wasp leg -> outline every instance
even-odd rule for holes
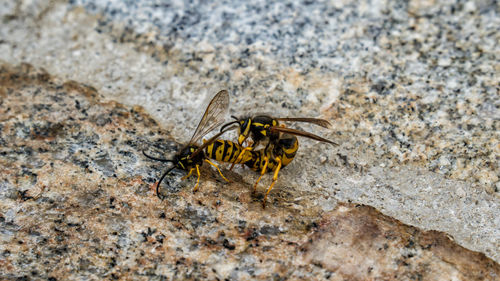
[[[196,165],[196,169],[198,178],[197,177],[197,182],[193,190],[193,192],[196,192],[198,188],[200,179],[200,176],[199,165]]]
[[[275,184],[278,178],[278,174],[280,170],[282,164],[281,157],[276,157],[276,162],[277,160],[278,164],[274,172],[273,180],[264,197],[263,202],[263,208],[265,208],[266,204],[266,200],[268,195]]]
[[[204,161],[215,167],[218,171],[222,178],[228,182],[230,181],[225,177],[224,176],[217,165],[207,159],[204,160]]]
[[[189,172],[186,176],[182,177],[181,180],[185,180],[185,179],[189,178],[189,175],[190,177],[192,173],[194,169],[195,168],[191,168]]]
[[[232,164],[229,170],[232,170],[235,164],[240,162],[245,154],[246,151],[250,151],[254,149],[253,148],[252,146],[250,147],[245,147],[240,153],[237,158]]]
[[[261,175],[260,176],[254,185],[253,193],[257,192],[256,191],[257,186],[262,177],[266,172],[269,161],[269,157],[267,156],[264,157],[265,162],[263,167],[261,171]]]

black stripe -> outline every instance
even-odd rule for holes
[[[216,157],[217,156],[217,152],[216,154],[218,147],[222,144],[218,141],[217,141],[213,143],[212,153],[213,154],[208,156],[213,159],[218,160]]]
[[[233,142],[229,142],[228,140],[228,143],[230,143],[232,147],[232,151],[230,156],[229,158],[229,162],[233,163],[231,162],[234,162],[232,160],[236,150],[239,150]]]
[[[257,151],[252,151],[252,156],[251,160],[248,161],[244,164],[246,165],[253,170],[259,170],[255,168],[257,162],[258,164],[260,160],[260,153],[256,152]],[[258,156],[253,156],[256,155]]]
[[[228,149],[227,144],[227,142],[223,141],[221,141],[223,144],[223,148],[222,157],[221,161],[223,161],[225,157],[227,152],[227,147]]]

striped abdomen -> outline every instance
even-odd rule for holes
[[[295,156],[298,149],[298,140],[295,136],[288,134],[283,134],[276,144],[272,148],[267,154],[269,161],[265,172],[270,172],[274,170],[278,165],[278,157],[281,161],[281,168],[282,168],[291,163]],[[252,158],[248,160],[245,164],[253,170],[256,171],[261,171],[265,164],[265,158],[266,154],[264,148],[256,151],[252,151]]]
[[[275,156],[280,156],[282,161],[282,167],[283,167],[289,164],[294,158],[298,149],[299,145],[297,137],[293,135],[287,134],[283,134],[278,141],[278,144],[273,151]]]
[[[231,141],[225,140],[216,140],[211,144],[206,147],[205,150],[207,157],[221,162],[236,163],[234,164],[244,163],[248,161],[253,157],[250,151],[246,151],[242,158],[237,162],[236,161],[239,155],[244,148],[238,144]]]

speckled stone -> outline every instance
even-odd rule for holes
[[[101,95],[103,103],[125,103],[125,112],[140,105],[161,126],[161,133],[144,134],[137,143],[171,156],[175,149],[174,139],[181,144],[189,139],[199,119],[207,99],[220,89],[228,89],[231,96],[231,114],[239,116],[256,112],[266,112],[278,116],[302,116],[326,118],[335,125],[329,130],[289,124],[321,135],[342,144],[336,148],[303,139],[296,160],[280,173],[280,178],[269,198],[269,207],[308,217],[332,211],[339,201],[369,205],[404,223],[424,229],[443,231],[460,245],[500,262],[500,175],[499,44],[500,8],[494,0],[445,2],[425,1],[333,1],[328,2],[290,1],[276,3],[231,1],[215,3],[179,1],[54,1],[0,0],[0,60],[14,66],[27,62],[64,81],[72,80]],[[140,159],[135,153],[123,158],[107,145],[93,155],[78,155],[76,165],[89,165],[108,176],[122,176],[116,162],[118,158],[126,175],[148,176],[147,185],[151,185],[165,167]],[[202,179],[202,188],[223,193],[228,198],[238,197],[257,211],[258,200],[246,194],[257,177],[254,172],[237,168],[230,176],[245,187],[215,188],[210,180]],[[181,182],[174,176],[165,192],[189,196],[193,181]],[[31,185],[37,176],[15,170],[28,177],[13,186],[33,197]],[[44,122],[41,127],[20,128],[16,135],[24,139],[29,131],[46,130]],[[198,198],[181,195],[183,202],[194,204]],[[108,118],[97,118],[94,124],[108,126]],[[28,165],[42,165],[27,158],[20,169]],[[259,193],[269,182],[269,177],[264,177]],[[82,177],[81,170],[75,170],[74,177]],[[15,217],[15,211],[9,211],[9,217]],[[92,136],[91,144],[99,141]],[[70,151],[80,148],[74,144]],[[273,216],[266,212],[261,217]]]
[[[420,166],[453,179],[468,181],[492,193],[499,193],[500,117],[498,63],[500,18],[498,5],[493,1],[438,3],[428,1],[336,2],[290,1],[283,3],[225,1],[217,4],[201,2],[168,1],[141,1],[137,2],[76,0],[69,3],[8,1],[3,2],[2,14],[7,24],[1,28],[0,59],[16,64],[27,60],[63,77],[94,85],[106,96],[130,105],[141,104],[150,112],[172,110],[182,105],[189,111],[198,107],[198,103],[189,101],[198,94],[209,95],[219,88],[228,88],[240,101],[232,107],[238,113],[266,103],[281,107],[263,106],[264,110],[286,114],[313,115],[318,107],[335,122],[336,137],[366,153],[373,165],[396,166],[407,163]],[[187,113],[177,116],[159,115],[163,124],[174,124],[184,120],[191,122],[198,117]]]
[[[139,107],[127,107],[114,102],[103,102],[94,88],[71,81],[65,82],[26,64],[15,68],[0,66],[0,144],[0,161],[3,171],[0,175],[0,279],[87,280],[92,279],[148,280],[160,278],[175,279],[238,279],[369,280],[373,279],[396,280],[441,280],[453,278],[457,280],[499,280],[500,266],[483,254],[460,247],[443,233],[410,227],[367,206],[332,202],[332,209],[327,211],[313,199],[302,200],[303,209],[292,201],[299,200],[292,190],[280,190],[267,208],[262,210],[259,197],[251,196],[251,185],[236,173],[225,171],[232,183],[221,182],[213,169],[203,168],[202,184],[198,193],[191,193],[193,181],[179,182],[181,171],[167,177],[166,200],[160,201],[154,194],[154,181],[165,168],[144,158],[141,151],[145,147],[169,154],[176,150],[176,144],[162,128]]]
[[[481,254],[469,252],[463,255],[462,248],[458,246],[443,233],[432,231],[423,231],[402,224],[396,220],[386,217],[370,207],[350,204],[340,204],[335,210],[325,214],[312,235],[308,236],[308,241],[301,246],[302,257],[305,264],[312,263],[335,273],[332,280],[447,280],[451,279],[462,280],[500,279],[499,265],[491,262]],[[484,266],[480,269],[477,264]]]
[[[166,5],[159,1],[140,2],[131,6],[120,1],[105,1],[99,2],[80,0],[74,4],[82,5],[92,13],[103,13],[106,18],[99,23],[98,30],[113,30],[133,44],[143,45],[153,42],[161,45],[170,42],[167,49],[180,49],[203,76],[217,69],[203,71],[203,67],[215,66],[204,59],[214,57],[220,65],[229,64],[230,71],[241,72],[245,75],[233,74],[231,92],[261,93],[261,85],[251,86],[256,66],[264,64],[263,59],[269,57],[291,71],[287,80],[300,97],[302,90],[307,97],[318,91],[326,98],[308,106],[314,108],[317,104],[332,103],[328,115],[336,121],[338,131],[361,142],[362,148],[373,152],[388,165],[412,162],[423,165],[428,169],[461,180],[472,180],[486,186],[489,191],[499,192],[500,115],[498,51],[500,18],[498,5],[489,1],[444,4],[415,1],[404,3],[398,1],[345,3],[290,1],[283,3],[254,2],[247,4],[229,1],[215,5],[202,2],[186,3],[178,0]],[[274,82],[273,90],[275,98],[286,85]],[[128,27],[136,33],[132,35],[114,22],[128,22]],[[277,76],[268,80],[280,81],[280,67],[272,67]],[[316,80],[324,80],[317,90],[314,84]],[[187,46],[199,47],[208,46],[198,51]],[[165,56],[161,61],[169,62],[171,57]],[[232,51],[223,45],[234,46]],[[152,55],[161,59],[156,51]],[[289,109],[299,108],[292,104]]]

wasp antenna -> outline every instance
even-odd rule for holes
[[[145,156],[150,159],[163,162],[169,162],[173,163],[174,161],[170,159],[166,159],[153,157],[147,154],[146,154],[145,150],[142,150],[144,156]]]
[[[231,115],[231,119],[232,118],[236,120],[239,120],[239,118],[235,117],[237,116]]]
[[[224,130],[224,129],[233,124],[238,123],[237,119],[236,121],[229,122],[225,124],[221,127],[220,132],[223,132]]]
[[[156,193],[159,199],[162,200],[165,198],[163,196],[163,199],[159,191],[160,189],[160,185],[163,180],[166,176],[168,174],[175,168],[175,166],[170,168],[162,175],[162,176],[159,181],[156,188]]]

